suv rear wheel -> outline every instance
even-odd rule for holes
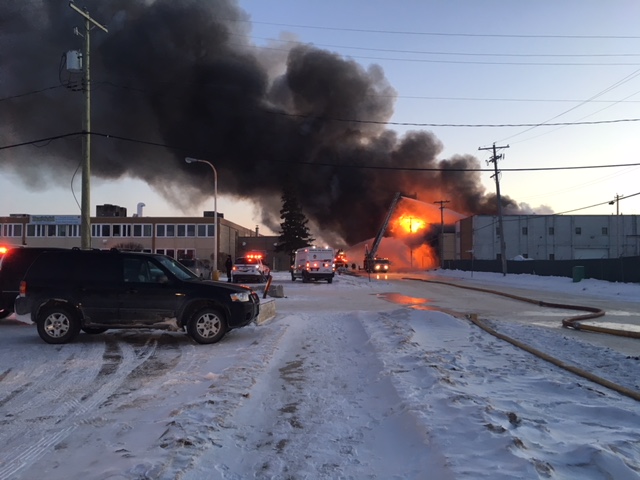
[[[188,321],[187,326],[187,332],[195,341],[201,344],[210,344],[220,341],[225,334],[227,329],[224,317],[218,309],[207,307],[194,313]]]
[[[74,339],[80,331],[81,325],[78,316],[67,307],[61,306],[46,307],[38,314],[37,323],[37,328],[39,336],[46,342],[52,344],[60,344],[67,343]]]

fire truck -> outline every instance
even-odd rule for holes
[[[371,251],[366,247],[364,259],[364,269],[369,273],[388,272],[389,264],[389,260],[377,257],[376,254],[392,215],[401,196],[401,192],[397,192],[394,197],[386,217],[372,245]]]
[[[343,249],[339,249],[336,254],[335,261],[334,259],[335,269],[336,271],[340,271],[340,269],[348,269],[349,267],[347,258],[345,253]]]

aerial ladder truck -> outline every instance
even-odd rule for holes
[[[401,196],[401,192],[396,192],[384,221],[373,242],[371,249],[369,249],[365,245],[364,269],[369,273],[374,272],[377,251],[379,247],[392,215]]]

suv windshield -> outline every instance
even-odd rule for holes
[[[196,275],[183,265],[177,261],[169,257],[165,256],[159,256],[155,258],[166,268],[178,278],[182,280],[201,279]]]

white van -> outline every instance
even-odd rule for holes
[[[332,248],[307,247],[296,250],[294,262],[291,268],[291,277],[293,282],[297,278],[301,278],[304,284],[314,280],[325,280],[329,283],[332,283],[335,270],[334,266],[335,252]]]

